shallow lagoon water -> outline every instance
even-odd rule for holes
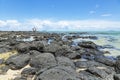
[[[84,39],[78,38],[80,39],[75,39],[74,42],[87,41],[92,41],[96,44],[100,46],[105,46],[105,48],[100,48],[100,50],[104,51],[108,51],[111,53],[109,54],[104,54],[107,56],[112,56],[116,57],[116,56],[120,55],[120,32],[90,32],[90,33],[86,35],[87,34],[84,35],[83,33],[83,36],[91,35],[92,36],[96,36],[99,38],[95,40],[91,39]]]

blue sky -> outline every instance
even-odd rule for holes
[[[34,26],[35,26],[40,30],[81,30],[116,30],[120,29],[120,0],[0,0],[0,30],[29,30]],[[92,28],[94,29],[91,29]]]

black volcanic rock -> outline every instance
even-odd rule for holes
[[[43,52],[44,46],[46,45],[45,42],[39,41],[33,41],[30,45],[29,49],[32,50],[37,50],[41,52]]]
[[[30,59],[30,56],[26,54],[18,54],[20,55],[16,55],[12,56],[6,60],[5,64],[9,66],[11,69],[15,70],[20,69],[26,66],[28,63]]]
[[[21,53],[28,52],[30,47],[30,44],[28,43],[20,43],[17,45],[16,46],[17,51]]]
[[[117,60],[115,64],[115,70],[117,74],[120,74],[120,60]]]
[[[66,46],[63,46],[60,48],[55,52],[55,56],[63,56],[67,57],[71,59],[76,59],[81,57],[79,53],[76,52],[71,50],[69,46],[65,45]]]
[[[96,58],[95,56],[95,61],[102,63],[108,66],[114,66],[115,65],[115,61],[111,60],[111,59],[104,56],[97,56]]]
[[[30,75],[35,75],[37,71],[37,69],[35,68],[29,67],[31,68],[27,68],[23,69],[23,71],[21,73],[22,76],[28,77]]]
[[[39,72],[36,77],[35,80],[82,80],[77,76],[79,76],[75,71],[75,70],[70,67],[63,67],[59,66],[57,67],[51,68],[44,71],[39,71]]]
[[[86,71],[91,73],[92,74],[104,79],[105,78],[107,78],[105,77],[109,75],[105,72],[106,71],[93,67],[91,67],[86,70]]]
[[[105,67],[105,65],[94,61],[76,61],[75,64],[75,66],[79,68],[83,68],[96,67]]]
[[[56,61],[54,56],[50,53],[43,53],[45,54],[41,54],[37,55],[31,59],[30,64],[31,67],[40,68],[38,69],[48,68],[56,65]]]
[[[50,44],[46,46],[45,45],[44,52],[52,53],[55,53],[60,47],[61,49],[61,46],[57,44],[52,43],[54,44]]]
[[[86,48],[95,49],[97,49],[97,45],[94,43],[90,41],[82,41],[84,42],[79,42],[78,45],[79,46]]]
[[[26,54],[29,54],[31,58],[32,58],[39,55],[40,54],[44,54],[36,50],[31,50]]]
[[[115,74],[114,76],[114,80],[120,80],[120,74]]]
[[[60,67],[61,66],[69,67],[69,66],[73,68],[74,69],[75,69],[75,65],[74,65],[73,61],[66,57],[56,57],[57,63]]]

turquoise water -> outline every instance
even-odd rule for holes
[[[98,40],[94,41],[92,41],[99,45],[103,46],[108,45],[112,46],[114,48],[106,48],[102,50],[107,51],[109,51],[110,52],[112,56],[116,56],[120,55],[120,32],[110,32],[108,33],[104,34],[106,33],[102,34],[96,34],[97,37],[98,35]],[[109,55],[109,54],[108,53],[108,55]]]
[[[88,32],[88,34],[83,34],[83,36],[89,36],[89,35],[93,36],[97,36],[99,38],[95,40],[91,39],[77,39],[74,41],[78,42],[82,40],[88,41],[92,41],[98,45],[103,46],[107,47],[103,49],[103,48],[99,50],[105,51],[109,51],[111,53],[109,54],[104,54],[107,56],[112,56],[116,57],[116,56],[120,55],[120,31],[110,31],[104,32],[100,31],[102,32],[98,31],[94,31],[96,32]]]

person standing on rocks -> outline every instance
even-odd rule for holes
[[[36,32],[36,27],[33,27],[32,30],[34,32]]]

